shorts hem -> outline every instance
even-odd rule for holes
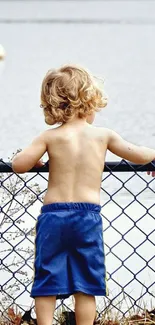
[[[59,299],[63,299],[63,295],[65,300],[65,298],[67,298],[77,292],[81,292],[87,294],[95,296],[106,296],[106,289],[104,288],[99,289],[78,287],[79,288],[75,288],[72,290],[68,290],[66,287],[66,291],[64,288],[63,292],[57,291],[58,292],[49,290],[47,290],[43,292],[39,291],[33,293],[33,291],[30,296],[30,297],[34,298],[38,296],[56,296],[58,300]]]

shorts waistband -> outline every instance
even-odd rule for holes
[[[101,210],[101,205],[87,202],[56,202],[58,203],[54,203],[43,205],[41,208],[41,212],[49,212],[59,210],[87,210],[96,212],[100,212]]]

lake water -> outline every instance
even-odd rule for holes
[[[155,121],[154,117],[155,89],[155,80],[154,76],[155,64],[155,1],[118,1],[0,1],[0,42],[5,48],[7,55],[6,60],[0,63],[0,128],[1,136],[0,157],[6,160],[19,148],[24,148],[37,134],[46,129],[41,109],[39,106],[40,86],[43,77],[48,69],[66,63],[78,63],[85,66],[95,74],[105,79],[105,90],[109,97],[109,105],[105,110],[96,115],[95,125],[111,128],[118,132],[126,139],[134,143],[155,148]],[[113,218],[120,213],[119,208],[111,201],[104,208],[103,212],[109,220]],[[148,243],[140,247],[140,254],[149,260],[155,253],[152,245]],[[118,235],[112,227],[105,234],[105,242],[111,247],[118,239]],[[140,225],[148,234],[154,227],[154,219],[147,214]],[[144,272],[140,273],[139,280],[143,283],[153,283],[154,272],[146,268]],[[142,201],[145,206],[151,206],[154,202],[154,191],[146,191],[142,196]],[[127,211],[134,220],[143,213],[140,206],[136,202]],[[134,270],[135,266],[135,272],[143,266],[142,260],[136,254],[130,261],[128,267]],[[134,282],[127,290],[137,300],[141,287],[139,283]],[[131,278],[128,273],[123,267],[117,275],[118,279],[122,285]],[[110,177],[104,184],[107,191],[114,191],[120,186]],[[131,197],[129,193],[123,192],[117,198],[120,205],[126,206]],[[117,254],[123,258],[131,252],[124,242],[123,246],[117,247]],[[127,224],[124,213],[115,227],[123,233]],[[118,261],[112,256],[108,256],[107,261],[108,271],[112,272]],[[129,187],[134,191],[140,190],[142,186],[140,179],[135,177]],[[141,235],[138,231],[130,233],[128,240],[138,245]],[[117,287],[112,280],[110,286],[113,297],[117,291]],[[119,160],[120,158],[108,153],[106,160]],[[101,203],[105,203],[106,194],[101,192]],[[36,217],[39,210],[38,205],[36,209],[32,207],[32,212]],[[27,223],[27,227],[33,226],[30,219]],[[24,297],[23,303],[28,304],[28,298]],[[149,291],[154,292],[153,285]],[[154,181],[152,185],[153,190],[155,190]],[[21,297],[17,301],[21,305]],[[155,268],[152,260],[151,267]],[[150,180],[144,175],[144,179]],[[155,213],[152,209],[153,217]]]

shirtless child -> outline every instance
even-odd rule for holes
[[[99,295],[106,296],[106,290],[104,254],[102,230],[102,222],[100,214],[100,187],[107,149],[120,157],[135,163],[144,164],[148,163],[155,159],[155,150],[144,147],[139,147],[124,140],[115,132],[109,129],[92,125],[96,113],[106,106],[107,100],[99,88],[94,78],[84,69],[78,66],[67,65],[55,70],[48,71],[42,83],[41,96],[41,106],[44,112],[46,124],[52,125],[59,123],[59,127],[45,131],[33,140],[32,144],[21,152],[17,154],[12,163],[13,170],[17,173],[25,173],[35,166],[44,165],[40,159],[47,151],[49,158],[49,173],[48,188],[36,226],[35,253],[35,274],[31,294],[35,299],[36,312],[38,325],[51,325],[55,308],[56,298],[64,298],[73,294],[75,298],[75,312],[77,325],[92,325],[94,320],[96,311],[95,296]]]

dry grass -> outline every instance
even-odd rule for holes
[[[134,314],[133,312],[132,316],[130,311],[130,316],[126,317],[118,317],[118,315],[114,317],[112,313],[112,309],[110,310],[110,314],[107,310],[101,314],[97,313],[96,318],[94,325],[155,325],[155,308],[151,310],[145,310],[138,314]],[[27,310],[23,315],[18,311],[17,305],[13,307],[8,309],[6,313],[5,318],[4,316],[0,318],[0,325],[37,325],[37,323],[36,319],[32,318],[31,315],[31,308],[28,312]],[[75,316],[74,312],[68,311],[63,311],[58,320],[55,324],[68,325],[75,325]]]

